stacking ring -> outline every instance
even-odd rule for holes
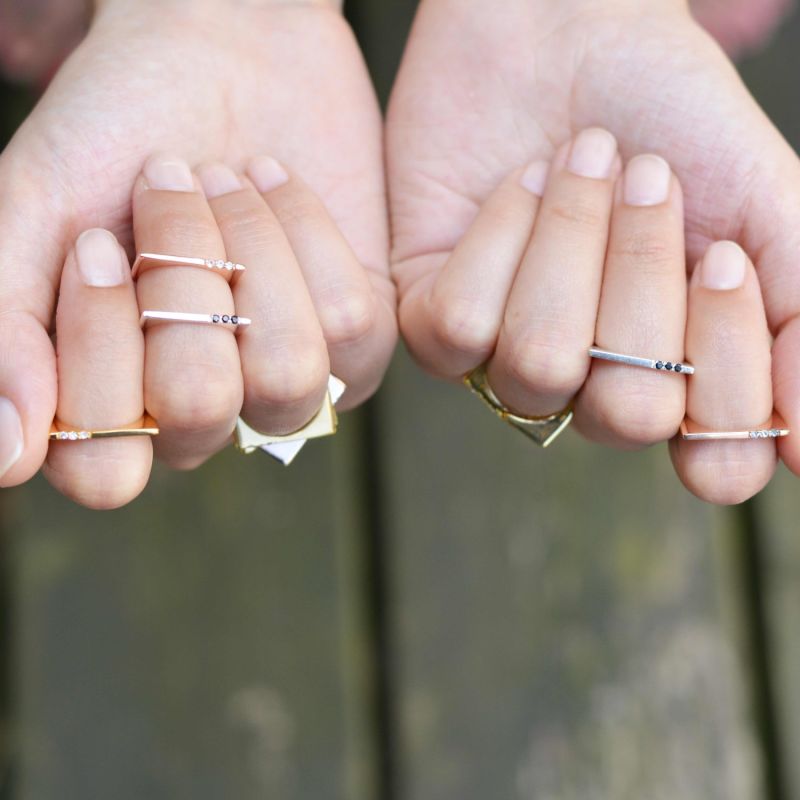
[[[150,415],[145,414],[138,420],[129,425],[118,428],[95,430],[86,430],[70,429],[58,420],[53,421],[49,435],[50,441],[72,441],[139,436],[156,436],[160,433],[156,422]]]
[[[334,375],[330,375],[325,399],[318,413],[304,427],[293,433],[281,436],[262,434],[256,431],[239,418],[235,430],[235,444],[241,453],[250,454],[259,449],[287,466],[293,461],[308,439],[325,437],[336,433],[338,426],[338,419],[335,406],[346,389],[346,385]]]
[[[774,439],[788,436],[790,431],[786,426],[784,420],[775,412],[772,417],[763,428],[749,429],[734,431],[717,431],[701,426],[686,418],[681,424],[680,432],[683,439],[687,441],[726,440],[759,439]]]
[[[189,257],[184,257],[150,253],[142,253],[137,255],[132,268],[132,276],[135,281],[142,274],[152,268],[168,266],[186,266],[199,268],[212,271],[230,280],[237,274],[246,270],[244,265],[220,259],[208,259]]]
[[[516,414],[506,407],[497,397],[489,384],[485,365],[481,365],[463,378],[465,385],[485,403],[495,415],[543,448],[548,447],[566,428],[572,420],[573,414],[571,406],[557,413],[541,417],[528,417]]]
[[[626,365],[646,368],[659,371],[681,373],[690,375],[695,373],[695,368],[687,363],[657,360],[621,354],[609,351],[594,346],[589,349],[590,357],[609,361]]]
[[[146,310],[141,313],[140,320],[140,326],[144,328],[148,322],[162,322],[166,321],[210,325],[219,325],[236,331],[240,328],[249,326],[252,322],[250,318],[235,315],[213,313],[209,314],[147,310]]]

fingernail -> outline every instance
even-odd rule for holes
[[[264,156],[252,160],[249,164],[247,170],[248,175],[258,189],[262,193],[267,193],[286,183],[289,178],[288,174],[280,164],[274,159],[268,156]]]
[[[535,161],[528,166],[521,177],[520,182],[523,187],[532,193],[540,197],[543,195],[549,170],[549,164],[545,161]]]
[[[746,273],[746,257],[744,252],[737,244],[727,241],[721,241],[713,244],[708,248],[700,266],[700,282],[703,287],[714,290],[732,290],[741,287],[744,281]]]
[[[23,453],[24,443],[22,424],[20,417],[13,403],[6,398],[0,396],[0,479],[17,463]]]
[[[210,199],[240,190],[242,186],[239,178],[234,171],[227,166],[222,164],[212,164],[201,167],[198,171],[198,175],[206,197]]]
[[[669,166],[663,158],[655,155],[641,155],[635,157],[629,162],[625,171],[624,182],[624,200],[626,204],[639,207],[658,205],[664,203],[668,198],[671,180],[671,171]]]
[[[145,164],[143,172],[149,188],[158,190],[177,191],[194,191],[194,184],[192,174],[187,162],[178,157],[166,155],[158,155],[150,157]]]
[[[617,143],[613,135],[604,129],[595,128],[585,130],[578,134],[573,143],[566,167],[573,173],[582,177],[597,179],[606,179],[610,176],[617,152]]]
[[[123,261],[122,255],[119,244],[113,234],[106,230],[100,229],[90,229],[81,234],[76,241],[75,249],[78,271],[85,285],[91,287],[113,287],[125,283],[127,266]]]

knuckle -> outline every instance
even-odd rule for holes
[[[593,232],[607,226],[607,215],[602,208],[586,199],[574,199],[569,201],[561,201],[556,203],[550,208],[549,213],[559,225],[578,232],[589,231]]]
[[[321,322],[326,342],[332,346],[337,346],[353,344],[363,339],[370,334],[374,327],[376,310],[375,305],[370,295],[363,291],[355,291],[328,303],[321,314]]]
[[[214,431],[232,424],[238,414],[241,404],[241,389],[238,381],[211,379],[205,370],[195,378],[190,375],[183,374],[171,382],[168,388],[156,394],[151,406],[153,413],[161,427],[179,433]]]
[[[437,341],[448,349],[475,355],[484,355],[491,351],[496,339],[495,327],[487,324],[487,315],[479,310],[471,303],[454,299],[445,300],[435,297],[431,299],[429,311],[432,331]]]
[[[326,350],[320,342],[292,342],[277,349],[264,361],[259,369],[245,369],[245,390],[249,401],[259,406],[281,410],[296,408],[305,408],[323,394],[328,380],[330,368]]]
[[[526,335],[517,339],[511,350],[508,367],[511,375],[526,390],[535,393],[568,397],[574,395],[584,383],[588,370],[588,356],[584,350],[569,347],[562,343],[549,341],[537,336]]]
[[[610,247],[610,255],[620,260],[633,263],[640,268],[652,268],[659,273],[663,267],[672,265],[676,259],[676,253],[670,242],[664,237],[653,231],[635,231],[620,235]]]
[[[195,210],[176,206],[162,210],[159,216],[158,223],[160,230],[169,233],[170,240],[177,242],[190,242],[205,250],[211,250],[211,244],[215,245],[215,252],[219,250],[220,240],[216,225],[204,215],[198,215]]]
[[[286,225],[294,223],[307,221],[316,217],[321,214],[321,205],[319,200],[315,196],[308,192],[294,193],[289,197],[284,198],[276,209],[276,213],[282,224]]]
[[[746,501],[762,490],[769,480],[774,464],[774,458],[768,463],[755,465],[746,453],[734,457],[727,447],[717,452],[720,457],[711,460],[697,459],[682,478],[687,488],[700,498],[710,503],[726,506],[737,505]]]
[[[677,433],[683,414],[683,404],[678,397],[673,402],[661,392],[650,392],[632,389],[623,393],[606,394],[598,399],[599,415],[607,430],[617,439],[634,448],[644,448],[672,438]]]

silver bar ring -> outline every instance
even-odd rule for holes
[[[252,322],[250,318],[243,317],[236,315],[214,313],[210,314],[148,310],[141,312],[140,325],[143,329],[148,322],[180,322],[194,324],[217,325],[231,329],[235,331],[240,328],[249,326]]]
[[[658,360],[616,353],[593,346],[589,350],[590,357],[631,366],[640,367],[659,371],[680,373],[689,375],[694,374],[695,368],[691,365],[684,362],[677,362]]]

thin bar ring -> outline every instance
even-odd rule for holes
[[[140,320],[140,325],[143,329],[148,322],[177,322],[208,325],[218,325],[238,332],[238,328],[248,327],[252,322],[250,318],[234,315],[215,313],[211,314],[176,312],[166,311],[146,310],[141,313]]]
[[[695,373],[695,368],[691,365],[684,362],[676,362],[657,360],[621,354],[605,350],[594,346],[589,349],[590,357],[631,366],[646,368],[660,371],[680,373],[691,375]]]
[[[156,436],[160,433],[156,422],[150,415],[145,414],[138,420],[127,426],[112,429],[90,430],[69,429],[58,420],[54,420],[49,435],[49,441],[83,441],[93,439],[115,438],[139,436]]]
[[[191,257],[186,257],[149,253],[142,253],[137,255],[132,268],[132,278],[135,280],[145,272],[154,268],[170,266],[188,266],[208,270],[220,275],[230,282],[234,276],[246,270],[244,265],[221,259],[207,259]]]
[[[790,432],[785,421],[775,412],[764,428],[749,429],[734,431],[715,431],[700,425],[687,418],[681,423],[680,432],[683,439],[688,441],[774,439],[788,436]]]
[[[463,382],[473,393],[477,395],[492,412],[506,423],[518,430],[541,447],[546,448],[568,427],[573,417],[573,411],[571,406],[553,414],[540,417],[528,417],[516,414],[506,407],[498,398],[489,384],[485,365],[481,365],[464,377]]]

